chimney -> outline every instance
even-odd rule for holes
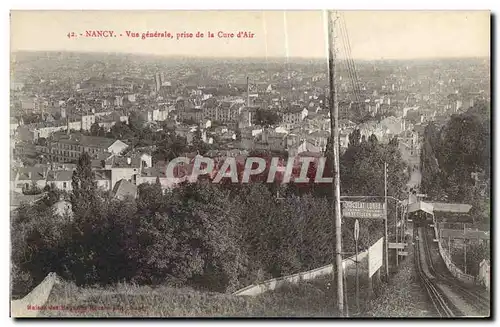
[[[131,158],[129,157],[127,157],[127,164],[130,165],[131,165]]]
[[[70,135],[70,130],[69,119],[69,115],[68,117],[65,113],[66,123],[67,131],[67,135]]]

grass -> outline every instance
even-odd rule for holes
[[[128,284],[120,284],[106,288],[90,287],[82,288],[67,282],[55,285],[44,308],[40,313],[40,317],[329,317],[336,316],[333,310],[334,306],[332,293],[325,281],[316,280],[298,285],[288,284],[277,290],[253,297],[249,296],[239,296],[210,292],[202,292],[187,288],[157,287],[140,286]]]
[[[44,308],[40,313],[40,317],[211,317],[337,317],[336,306],[336,291],[330,274],[307,281],[303,281],[298,284],[286,284],[276,290],[267,292],[257,296],[238,296],[213,292],[198,291],[190,288],[176,288],[168,286],[153,287],[122,283],[107,287],[77,287],[74,283],[64,282],[55,285]],[[356,316],[371,317],[416,317],[426,315],[422,307],[421,290],[416,290],[413,282],[415,279],[411,255],[402,262],[397,273],[393,276],[388,284],[379,285],[374,282],[375,290],[370,299],[368,296],[367,271],[360,268],[360,311]],[[346,306],[351,317],[356,315],[355,276],[351,270],[347,277]]]
[[[371,301],[369,310],[366,315],[368,317],[402,317],[406,318],[419,317],[430,317],[431,313],[425,291],[422,287],[414,267],[413,247],[408,250],[409,254],[405,260],[400,263],[397,273],[391,277],[390,281],[384,285],[383,289],[379,297],[375,300]]]

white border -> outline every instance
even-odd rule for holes
[[[193,10],[206,9],[234,9],[238,10],[249,9],[338,9],[346,10],[350,9],[391,10],[399,9],[408,10],[416,9],[427,10],[491,10],[495,13],[499,13],[500,1],[491,0],[457,1],[437,1],[433,0],[407,1],[377,1],[363,0],[338,2],[311,0],[292,3],[288,1],[281,3],[271,3],[267,0],[254,0],[246,2],[230,1],[199,1],[184,0],[166,5],[164,2],[147,0],[111,2],[105,3],[101,0],[89,0],[84,2],[64,1],[47,1],[41,2],[34,0],[30,1],[2,1],[0,5],[2,9],[1,14],[1,29],[3,52],[1,84],[2,88],[1,98],[3,105],[0,111],[0,121],[5,124],[1,131],[1,152],[5,157],[9,150],[9,130],[6,125],[9,120],[8,110],[9,106],[9,33],[9,9],[77,9],[99,9],[103,10],[120,9],[189,9]],[[2,209],[4,213],[2,221],[3,225],[0,229],[3,242],[1,247],[2,277],[1,301],[2,317],[9,324],[14,324],[13,320],[8,318],[9,310],[9,251],[10,245],[9,222],[9,184],[6,182],[1,190]],[[0,162],[3,180],[9,181],[9,161],[5,159]],[[454,322],[436,322],[427,322],[438,325]],[[500,164],[498,160],[494,170],[500,171]],[[112,325],[121,326],[123,322],[114,321]],[[180,321],[163,321],[168,324],[176,324]],[[269,324],[273,322],[258,321],[260,325]],[[495,135],[496,145],[500,144],[500,139]],[[493,93],[498,95],[498,83]],[[135,320],[133,324],[146,325]],[[496,195],[492,202],[499,203]],[[497,123],[499,115],[495,115],[495,123]],[[412,325],[418,322],[402,322]],[[498,41],[498,34],[495,34],[495,41]],[[247,324],[252,322],[237,322],[241,324]],[[496,100],[492,107],[496,109]],[[341,322],[334,320],[334,325]],[[212,321],[218,324],[222,321]],[[495,236],[498,228],[494,229]],[[276,323],[290,323],[285,321]],[[373,321],[366,321],[373,324]],[[69,324],[66,320],[64,324]]]

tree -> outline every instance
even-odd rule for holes
[[[432,198],[441,199],[446,195],[450,201],[476,203],[481,201],[480,192],[472,176],[474,174],[485,176],[484,180],[489,181],[490,169],[490,132],[489,103],[479,103],[465,113],[458,115],[453,115],[449,121],[439,131],[434,124],[429,124],[425,129],[421,155],[422,189]]]
[[[274,125],[279,121],[279,117],[276,112],[268,110],[261,109],[257,109],[256,111],[254,120],[256,125],[258,125],[262,126],[266,128],[270,126]]]
[[[40,138],[38,138],[37,143],[38,145],[43,146],[47,146],[47,142],[46,138],[42,137]]]
[[[132,130],[130,129],[128,125],[122,122],[118,122],[114,125],[113,125],[110,131],[109,135],[114,138],[121,139],[125,139],[130,138],[134,135],[133,134]]]
[[[239,142],[240,140],[241,142],[241,130],[238,126],[235,130],[235,140]]]
[[[138,270],[134,280],[141,283],[155,284],[166,283],[174,284],[184,283],[195,274],[202,272],[203,262],[198,249],[193,249],[189,242],[188,234],[184,233],[180,233],[180,222],[167,213],[157,213],[152,213],[148,216],[142,216],[137,219],[138,250],[136,260],[138,263]]]
[[[142,117],[139,112],[135,111],[132,111],[129,116],[128,126],[132,132],[136,133],[142,130],[144,126],[145,122],[145,121]]]
[[[95,207],[96,202],[96,193],[97,187],[91,165],[91,158],[87,152],[83,152],[81,156],[79,157],[76,169],[73,173],[72,180],[72,192],[70,197],[73,210],[76,216],[86,216],[90,214]]]
[[[194,131],[192,143],[193,147],[193,149],[199,153],[200,155],[204,155],[206,153],[207,149],[207,147],[205,143],[202,138],[202,133],[199,127]]]
[[[424,138],[420,155],[420,169],[422,178],[421,183],[422,191],[427,194],[431,198],[440,198],[441,190],[443,186],[442,175],[436,155],[439,150],[439,132],[434,124],[429,124],[424,131]]]
[[[158,212],[164,206],[163,197],[163,193],[160,181],[158,176],[154,184],[143,183],[138,186],[138,197],[137,204],[139,212]]]
[[[175,189],[172,195],[175,201],[172,210],[172,216],[179,225],[178,235],[185,235],[193,253],[197,253],[203,261],[203,273],[194,275],[191,281],[200,287],[225,292],[234,291],[239,286],[238,277],[244,272],[243,267],[245,260],[245,255],[240,246],[239,242],[240,228],[238,208],[231,200],[230,193],[215,184],[209,183],[188,183]]]
[[[96,121],[94,124],[93,123],[90,130],[90,134],[93,136],[101,136],[101,137],[105,136],[105,132],[104,128],[100,126]]]
[[[186,139],[178,136],[174,134],[170,135],[165,135],[165,138],[158,143],[154,152],[153,153],[153,158],[154,162],[161,161],[159,160],[168,161],[180,156],[183,153],[187,151],[188,146],[187,145]]]

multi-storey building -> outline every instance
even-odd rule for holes
[[[46,146],[40,147],[40,151],[45,155],[48,160],[59,162],[72,162],[77,160],[84,151],[88,153],[93,158],[97,159],[100,154],[107,153],[118,154],[129,146],[120,140],[108,138],[82,135],[78,134],[72,134],[70,135],[59,135],[48,141]]]

